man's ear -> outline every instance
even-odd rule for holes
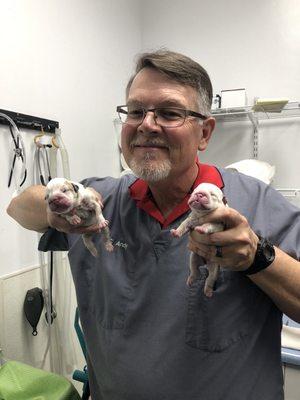
[[[202,136],[199,143],[198,148],[199,151],[204,151],[207,147],[213,131],[215,127],[215,118],[211,117],[210,117],[203,121],[202,130]]]

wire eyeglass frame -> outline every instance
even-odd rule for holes
[[[154,117],[155,123],[160,126],[168,128],[173,128],[182,126],[185,122],[188,117],[194,117],[203,120],[207,119],[209,117],[194,111],[176,107],[163,107],[151,108],[147,109],[143,107],[136,107],[132,112],[132,113],[136,112],[136,115],[132,114],[132,120],[128,120],[129,111],[127,105],[121,105],[116,108],[119,118],[122,124],[134,125],[138,125],[142,123],[148,112],[154,112]],[[160,120],[166,118],[166,121],[162,121]],[[138,114],[138,112],[142,112],[142,114]],[[165,115],[161,115],[161,114],[166,113]],[[167,115],[169,111],[169,117]],[[181,113],[183,115],[178,115]],[[168,122],[168,117],[170,119]]]

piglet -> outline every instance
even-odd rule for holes
[[[216,185],[208,183],[202,183],[197,186],[191,195],[188,202],[191,212],[187,218],[183,221],[177,229],[172,229],[171,234],[175,237],[180,237],[187,232],[193,229],[197,226],[201,226],[202,232],[208,234],[224,230],[224,225],[221,223],[207,223],[203,224],[203,217],[219,207],[227,207],[223,193]],[[204,292],[207,297],[211,297],[213,294],[213,288],[219,272],[220,266],[215,262],[207,262],[208,276],[205,282]],[[200,256],[192,252],[190,258],[190,274],[187,280],[187,283],[190,287],[197,278],[199,273],[198,270],[199,261]]]
[[[53,178],[47,185],[45,199],[47,201],[47,205],[50,211],[59,215],[64,218],[71,224],[75,226],[87,226],[95,224],[99,224],[101,230],[103,234],[103,239],[106,250],[110,252],[113,251],[113,247],[110,236],[110,233],[107,220],[103,217],[102,211],[103,205],[92,188],[85,188],[82,184],[61,178]],[[82,236],[84,244],[94,257],[98,257],[98,252],[92,240],[92,233],[84,233]]]

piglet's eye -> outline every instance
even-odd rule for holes
[[[66,188],[62,188],[61,192],[62,191],[64,193],[68,191],[68,189]]]

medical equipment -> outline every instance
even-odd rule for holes
[[[44,301],[42,291],[43,290],[37,287],[27,291],[24,301],[24,312],[27,320],[32,327],[33,328],[32,335],[35,336],[37,335],[37,327],[44,305]]]
[[[51,120],[0,109],[0,124],[8,126],[7,133],[11,132],[14,149],[22,149],[13,153],[17,157],[9,164],[8,173],[11,178],[11,189],[14,183],[17,193],[32,184],[46,184],[51,177],[62,176],[70,179],[68,155],[67,151],[62,140],[58,122]],[[43,352],[36,366],[40,368],[47,367],[53,372],[70,377],[76,366],[75,344],[76,338],[72,330],[73,308],[72,279],[65,253],[51,252],[45,254],[39,251],[40,269],[40,279],[41,283],[36,285],[42,289],[45,309],[42,315],[48,323],[48,335]],[[23,178],[27,160],[27,178],[21,188]],[[28,139],[31,135],[34,139],[31,145]],[[25,137],[26,153],[23,141]],[[53,298],[55,298],[55,308]]]
[[[8,123],[11,136],[13,140],[14,146],[13,152],[14,152],[12,163],[10,169],[8,183],[8,187],[10,187],[15,166],[16,160],[20,159],[22,163],[22,167],[20,175],[20,181],[19,188],[23,185],[27,177],[26,158],[25,148],[23,140],[19,130],[13,119],[8,115],[0,110],[0,123]]]

